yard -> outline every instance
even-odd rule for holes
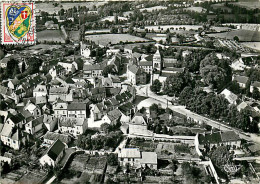
[[[69,34],[70,39],[73,41],[79,41],[80,37],[80,31],[70,31]]]
[[[37,41],[41,43],[48,42],[58,42],[65,43],[65,40],[60,30],[45,30],[43,31],[37,32]]]
[[[86,39],[95,42],[97,44],[99,44],[105,46],[109,44],[118,44],[122,42],[124,43],[131,42],[147,42],[148,40],[144,38],[139,37],[130,35],[128,34],[99,34],[97,35],[90,35],[86,36]]]
[[[126,147],[129,148],[138,148],[142,151],[144,151],[153,152],[156,148],[158,143],[156,142],[146,140],[139,138],[135,138],[131,139],[127,144]]]

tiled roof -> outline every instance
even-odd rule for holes
[[[48,132],[44,135],[44,139],[51,140],[55,141],[59,139],[61,142],[68,144],[71,140],[71,139],[68,135],[56,133],[54,132]]]
[[[59,126],[62,127],[62,126],[66,127],[70,127],[81,126],[85,123],[87,123],[87,119],[81,118],[69,118],[63,117],[59,119]]]
[[[120,118],[122,114],[121,113],[118,109],[113,109],[115,110],[109,111],[107,115],[110,120],[113,121]]]
[[[260,87],[260,82],[256,81],[252,83],[251,86],[256,87]]]
[[[137,74],[139,69],[136,65],[130,65],[129,67],[128,65],[128,70],[135,74]]]
[[[46,153],[52,160],[56,161],[57,158],[65,148],[65,146],[58,138],[50,147],[47,151],[47,153]]]
[[[51,87],[50,90],[50,94],[67,94],[69,89],[66,87]]]
[[[248,77],[244,76],[235,75],[233,80],[239,82],[237,83],[241,83],[246,84],[248,80]]]
[[[66,109],[74,111],[77,110],[86,110],[87,108],[85,103],[75,102],[71,102],[73,103],[68,104],[68,108]]]

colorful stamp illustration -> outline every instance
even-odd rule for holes
[[[1,40],[2,44],[35,44],[36,40],[35,15],[34,17],[34,3],[32,2],[23,2],[7,3],[7,2],[1,4],[1,8],[2,16],[1,14],[2,30],[1,28],[2,35]]]

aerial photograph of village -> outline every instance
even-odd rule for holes
[[[85,184],[89,183],[124,184],[136,183],[155,184],[260,184],[260,0],[168,0],[130,1],[34,0],[35,8],[31,11],[17,6],[17,11],[23,9],[21,17],[30,17],[33,13],[35,20],[35,44],[0,44],[0,184]],[[6,39],[3,33],[1,39]]]

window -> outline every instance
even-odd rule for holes
[[[128,158],[128,161],[131,161],[131,158]]]
[[[16,142],[14,139],[13,143],[15,144]]]

